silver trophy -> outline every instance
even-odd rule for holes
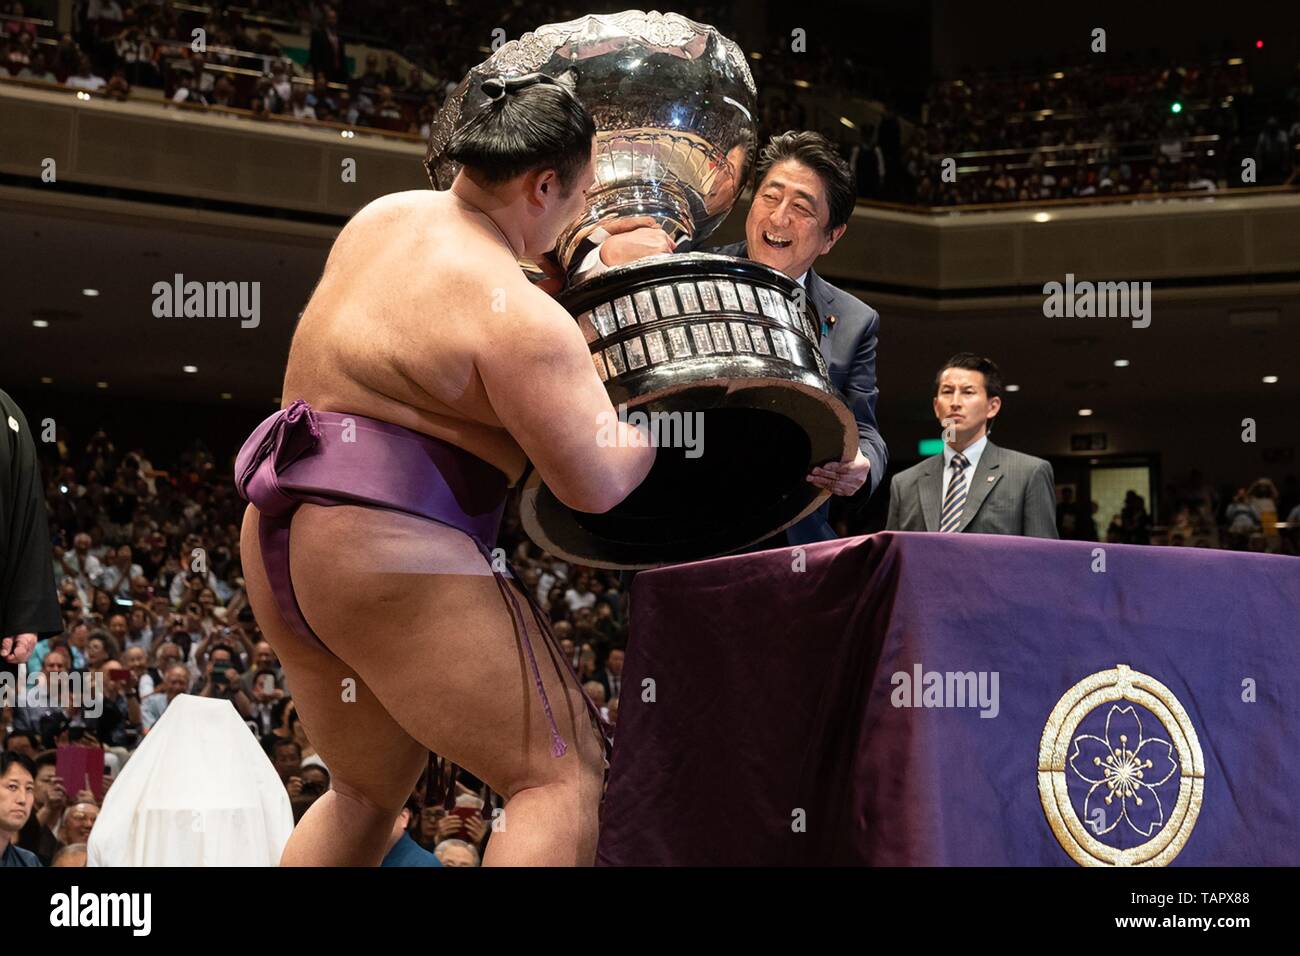
[[[674,238],[683,254],[649,257],[572,286],[558,297],[586,333],[594,364],[615,406],[659,417],[660,450],[650,475],[624,502],[605,514],[578,513],[561,504],[534,473],[524,488],[521,519],[528,534],[544,549],[578,563],[610,568],[644,568],[730,553],[765,539],[815,510],[829,494],[804,480],[812,465],[851,456],[857,445],[857,424],[829,381],[820,348],[820,319],[793,279],[749,259],[693,252],[727,216],[751,173],[756,145],[756,89],[742,50],[715,29],[673,13],[629,11],[546,25],[504,45],[463,79],[435,120],[425,164],[436,188],[449,188],[458,168],[443,155],[453,132],[489,100],[479,87],[484,78],[543,72],[569,85],[590,112],[597,128],[596,180],[585,213],[561,233],[555,254],[565,270],[602,220],[651,215]],[[664,432],[681,438],[685,415],[701,440],[696,447],[664,446]]]

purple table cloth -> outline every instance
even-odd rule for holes
[[[884,534],[701,562],[640,574],[632,592],[632,627],[598,853],[601,865],[1296,865],[1300,859],[1300,558],[974,535]]]

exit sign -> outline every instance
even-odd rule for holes
[[[1071,435],[1071,450],[1076,452],[1103,451],[1107,449],[1107,433],[1082,433]]]

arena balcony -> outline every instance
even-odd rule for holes
[[[872,289],[876,302],[899,296],[931,309],[960,309],[1015,298],[1071,271],[1157,280],[1240,283],[1293,274],[1300,257],[1300,193],[1294,185],[1122,195],[948,207],[860,201],[846,235],[826,259],[827,274],[846,284]],[[66,202],[79,195],[339,226],[369,200],[397,190],[429,187],[423,167],[424,143],[419,135],[255,114],[236,108],[196,108],[133,97],[119,102],[102,93],[8,79],[0,82],[0,125],[10,132],[11,147],[0,158],[5,193],[40,203],[43,192]],[[741,238],[746,199],[715,237],[720,243]]]

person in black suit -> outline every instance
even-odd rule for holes
[[[802,285],[823,321],[820,343],[831,381],[853,413],[858,425],[859,447],[853,460],[814,467],[807,480],[838,495],[852,495],[865,485],[874,493],[886,470],[889,454],[876,422],[877,389],[875,363],[880,316],[874,309],[818,276],[812,263],[830,251],[843,235],[855,205],[855,184],[848,166],[830,142],[816,132],[790,131],[774,136],[761,152],[756,169],[756,187],[746,222],[746,239],[711,251],[749,258],[786,274]],[[582,279],[606,268],[675,250],[671,239],[655,225],[647,225],[612,234],[583,260],[578,275]],[[786,542],[770,541],[764,546],[799,545],[836,537],[828,519],[830,500],[785,532]]]
[[[607,701],[611,701],[621,696],[625,652],[620,648],[614,648],[609,651],[604,668],[594,673],[590,679],[599,683],[605,688]]]
[[[337,13],[333,7],[327,7],[323,26],[313,31],[310,40],[310,53],[309,62],[313,73],[324,73],[328,82],[345,83],[349,80],[345,43],[337,29]]]
[[[51,540],[35,443],[24,414],[7,393],[0,391],[0,495],[0,669],[26,662],[38,639],[61,632],[63,623],[53,577]]]

